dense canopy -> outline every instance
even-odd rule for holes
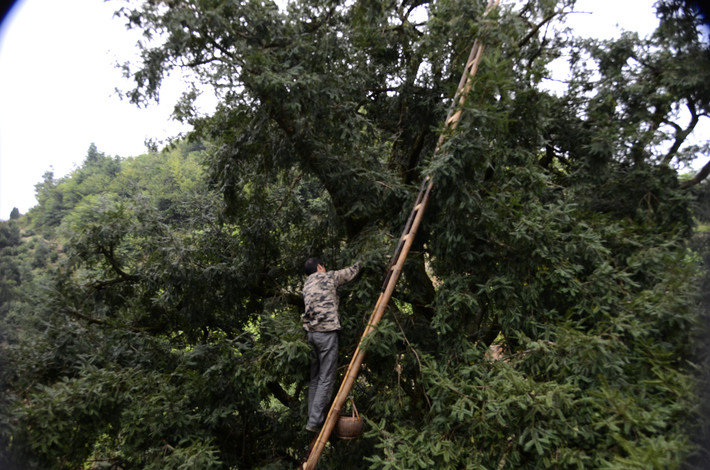
[[[144,33],[140,60],[123,68],[135,86],[124,95],[139,106],[158,98],[162,79],[176,67],[192,74],[174,116],[194,125],[194,132],[162,151],[124,159],[105,155],[92,145],[81,168],[58,180],[49,172],[37,187],[38,206],[0,226],[0,373],[4,393],[0,399],[0,464],[12,468],[297,468],[310,436],[304,431],[309,352],[299,320],[302,309],[303,261],[317,254],[333,269],[359,260],[364,268],[359,281],[341,290],[341,364],[347,363],[380,290],[383,274],[423,177],[430,176],[435,184],[430,205],[386,315],[367,347],[367,358],[352,394],[367,427],[359,439],[329,443],[318,467],[387,469],[702,468],[710,435],[706,421],[708,299],[699,296],[707,247],[709,145],[692,133],[710,112],[710,54],[698,13],[681,0],[658,0],[659,28],[648,39],[629,32],[614,40],[582,39],[563,28],[575,0],[509,2],[484,17],[486,1],[300,1],[154,0],[116,4],[119,17]],[[458,128],[433,153],[471,46],[477,37],[486,47]],[[207,88],[220,98],[214,114],[200,115],[194,99]],[[551,91],[551,69],[553,61],[569,63],[570,78]],[[708,161],[696,175],[678,176],[691,160]]]

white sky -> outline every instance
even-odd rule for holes
[[[64,176],[83,162],[90,144],[95,143],[100,151],[112,156],[136,156],[146,152],[145,139],[164,139],[188,129],[169,118],[172,105],[180,94],[178,82],[161,91],[161,105],[141,109],[119,98],[115,92],[115,87],[124,88],[127,83],[114,64],[130,59],[136,52],[137,33],[127,31],[123,20],[113,17],[114,10],[121,6],[121,2],[104,2],[100,0],[19,0],[4,20],[0,32],[0,219],[6,220],[15,206],[23,213],[36,204],[34,185],[41,181],[44,173],[53,169],[55,177]]]
[[[112,156],[130,157],[145,153],[145,139],[163,140],[189,129],[169,119],[171,108],[181,91],[179,79],[166,83],[161,91],[161,105],[140,109],[115,95],[115,87],[126,89],[125,82],[115,64],[129,59],[136,51],[137,33],[126,31],[122,20],[113,17],[113,11],[124,3],[98,0],[19,0],[0,27],[0,220],[6,220],[14,206],[23,213],[36,204],[34,185],[41,181],[44,173],[51,170],[58,179],[83,163],[89,144],[95,143],[100,151]],[[618,35],[619,27],[648,35],[658,25],[652,7],[655,0],[578,0],[577,10],[594,13],[573,15],[574,26],[581,35]]]

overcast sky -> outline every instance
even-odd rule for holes
[[[15,4],[0,28],[0,219],[7,219],[14,206],[24,213],[35,204],[34,185],[41,181],[45,171],[53,171],[56,178],[63,176],[82,163],[92,142],[105,154],[124,157],[139,155],[146,152],[145,139],[165,139],[188,129],[169,119],[171,110],[170,106],[180,94],[178,85],[162,91],[161,105],[140,109],[116,96],[115,88],[127,84],[114,64],[126,61],[135,54],[138,35],[127,31],[122,20],[112,16],[119,2],[105,3],[101,0],[21,0]]]
[[[145,153],[145,139],[163,140],[189,129],[169,119],[172,105],[180,93],[180,82],[176,79],[161,91],[161,105],[140,109],[119,98],[114,91],[116,87],[125,88],[125,82],[115,64],[130,59],[136,51],[137,34],[126,30],[122,20],[113,17],[113,12],[122,2],[105,2],[101,0],[19,0],[0,26],[0,220],[6,220],[14,206],[23,213],[36,204],[34,186],[48,170],[58,178],[65,175],[82,163],[90,144],[95,143],[100,151],[112,156],[130,157]],[[652,6],[655,0],[578,0],[576,9],[593,13],[574,15],[574,28],[582,35],[615,36],[621,28],[647,35],[655,29],[657,22]]]

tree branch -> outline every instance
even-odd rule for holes
[[[126,273],[119,265],[115,258],[114,253],[113,247],[107,248],[103,246],[99,246],[99,252],[102,253],[116,274],[125,281],[134,281],[138,280],[138,276]],[[112,283],[116,283],[113,280]]]
[[[277,399],[285,406],[290,408],[298,403],[296,398],[287,393],[279,383],[274,381],[266,383],[268,389],[273,395]]]
[[[685,129],[681,128],[678,124],[669,122],[668,124],[675,128],[675,138],[673,144],[664,157],[662,161],[662,165],[668,165],[686,139],[694,129],[699,121],[700,116],[694,106],[694,101],[689,99],[687,107],[691,115],[691,119],[688,125]]]
[[[710,175],[710,161],[708,161],[698,173],[690,180],[683,182],[680,186],[681,189],[688,189],[693,186],[697,185]]]
[[[539,24],[535,25],[531,31],[524,37],[518,42],[517,47],[521,47],[527,43],[542,27],[550,21],[556,16],[562,13],[562,11],[554,11],[543,19]]]

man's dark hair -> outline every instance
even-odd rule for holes
[[[306,275],[310,275],[316,272],[318,267],[318,265],[322,265],[322,263],[320,259],[316,257],[313,257],[306,260],[305,265],[305,271]]]

